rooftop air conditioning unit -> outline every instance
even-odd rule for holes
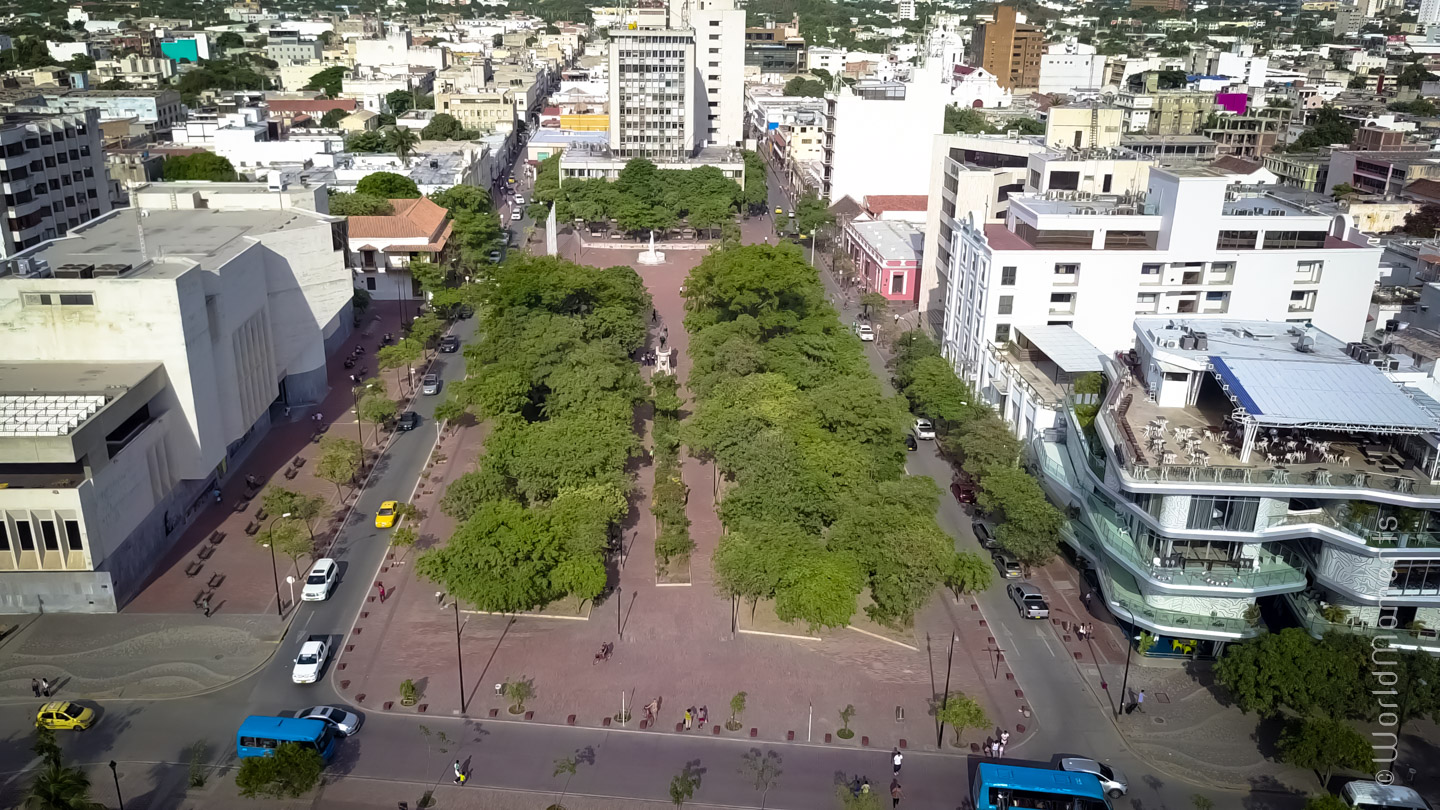
[[[1306,334],[1301,336],[1296,345],[1297,351],[1304,353],[1313,353],[1315,348],[1315,339],[1313,335]]]
[[[1198,351],[1204,351],[1208,350],[1208,336],[1206,332],[1193,332],[1193,336],[1195,340],[1195,349]]]
[[[1183,350],[1194,350],[1196,347],[1196,341],[1193,335],[1185,334],[1180,339],[1179,344],[1179,348]]]

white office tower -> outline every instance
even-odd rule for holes
[[[615,28],[610,33],[610,88],[611,112],[609,120],[610,147],[615,156],[624,159],[642,157],[658,162],[682,160],[693,155],[697,148],[696,118],[698,114],[701,89],[695,78],[696,48],[695,31],[688,29],[637,29]]]
[[[744,48],[746,17],[745,11],[735,7],[734,0],[671,0],[669,26],[676,30],[694,30],[696,55],[695,66],[701,94],[697,99],[701,117],[697,119],[695,130],[697,141],[720,146],[737,146],[743,138],[744,106]]]
[[[1421,30],[1428,32],[1432,28],[1440,25],[1440,0],[1422,0],[1417,19],[1417,23]]]

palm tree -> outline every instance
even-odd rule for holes
[[[408,158],[420,140],[419,136],[408,128],[395,126],[387,130],[384,137],[386,146],[400,159],[407,169],[408,167]]]
[[[87,776],[80,769],[61,766],[58,762],[50,762],[37,776],[25,800],[26,810],[103,810],[103,804],[92,801],[89,795],[90,784]]]

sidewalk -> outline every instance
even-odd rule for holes
[[[275,614],[275,581],[270,552],[254,541],[254,534],[269,527],[277,516],[262,514],[263,492],[275,487],[326,498],[327,508],[312,528],[318,549],[323,549],[334,539],[354,491],[337,492],[336,486],[315,476],[316,426],[310,417],[317,412],[323,416],[323,433],[364,442],[368,465],[389,435],[367,423],[357,428],[350,377],[364,366],[385,382],[387,396],[405,403],[394,372],[379,373],[374,360],[381,334],[398,332],[401,316],[399,305],[392,302],[375,302],[363,323],[328,360],[330,391],[324,401],[311,408],[294,407],[286,423],[283,416],[239,465],[232,468],[222,487],[221,503],[208,506],[168,552],[142,591],[121,608],[124,614],[187,613],[204,620],[195,603],[199,594],[208,591],[213,615]],[[282,557],[278,559],[283,608],[291,607],[290,592],[283,582],[293,565]],[[356,345],[367,349],[354,369],[346,369],[342,364]],[[296,457],[306,460],[292,479],[286,477]],[[247,486],[247,475],[261,480],[259,489]],[[195,562],[201,563],[197,574],[186,573]]]

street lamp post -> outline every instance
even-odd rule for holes
[[[265,544],[270,550],[272,561],[272,574],[277,605],[277,616],[283,617],[282,601],[278,587],[278,569],[275,557],[273,529],[274,525],[281,519],[290,517],[290,513],[284,513],[271,519],[268,530],[270,533],[270,542]]]
[[[617,585],[615,595],[617,606],[617,634],[620,640],[623,640],[623,629],[621,623],[621,596],[623,589]]]
[[[462,716],[465,712],[466,708],[466,699],[464,687],[463,668],[463,656],[461,650],[461,631],[460,614],[458,606],[458,596],[453,602],[456,626],[457,664],[457,672],[459,680],[459,686],[460,708]]]
[[[1131,656],[1134,644],[1127,642],[1127,653],[1124,674],[1122,678],[1122,683],[1121,698],[1116,710],[1116,716],[1119,716],[1123,710],[1128,694],[1128,675],[1130,667]],[[1140,637],[1136,636],[1127,639],[1127,641],[1138,641]]]
[[[123,797],[121,793],[118,779],[117,762],[112,760],[108,763],[111,770],[115,785],[119,810],[124,810]]]

